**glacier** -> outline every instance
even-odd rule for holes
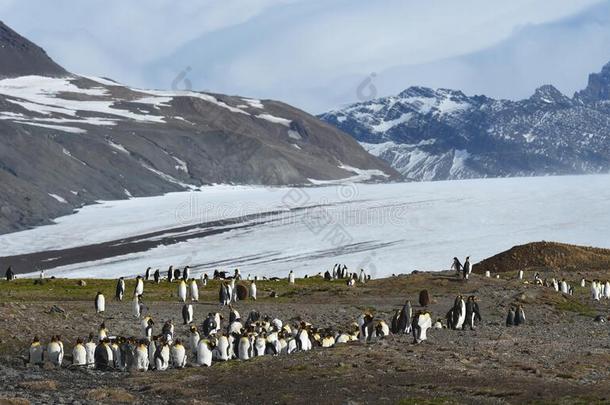
[[[609,247],[610,209],[610,175],[571,176],[464,180],[383,184],[346,183],[301,188],[215,185],[192,191],[118,201],[107,201],[84,207],[75,214],[57,218],[54,224],[0,236],[5,265],[7,256],[63,249],[130,238],[151,242],[153,247],[146,250],[46,269],[47,276],[79,278],[97,277],[101,278],[130,277],[143,273],[147,267],[166,269],[169,265],[180,266],[190,265],[195,276],[218,269],[230,270],[239,267],[244,274],[285,277],[291,269],[301,276],[322,273],[337,263],[346,263],[351,270],[363,268],[375,277],[426,270],[434,271],[448,269],[454,256],[469,256],[476,262],[518,244],[541,240]],[[210,229],[209,235],[198,237],[200,229]],[[25,276],[37,276],[35,269]],[[171,242],[175,237],[182,237],[180,242]]]

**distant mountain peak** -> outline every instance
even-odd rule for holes
[[[593,73],[589,75],[587,87],[584,89],[575,93],[574,98],[582,103],[593,103],[601,101],[606,101],[610,100],[610,62],[604,65],[599,73]]]
[[[562,93],[556,88],[553,85],[547,84],[537,88],[534,93],[529,100],[540,103],[545,104],[558,104],[571,105],[572,101],[569,97],[566,96]]]
[[[33,75],[56,77],[70,75],[67,71],[52,60],[43,49],[20,35],[1,21],[0,22],[0,78],[5,77],[15,77]]]

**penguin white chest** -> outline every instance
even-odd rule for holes
[[[197,346],[199,342],[200,338],[200,336],[198,332],[194,332],[196,333],[191,333],[189,340],[189,342],[191,349],[192,353],[195,354],[197,353]]]
[[[181,302],[185,302],[187,293],[186,284],[185,285],[184,281],[181,281],[178,287],[178,295],[179,299]]]
[[[266,343],[265,339],[261,337],[257,337],[255,341],[255,356],[264,356],[265,353]]]
[[[159,350],[159,353],[155,355],[155,366],[157,370],[163,371],[167,369],[169,365],[170,353],[169,346],[165,345]]]
[[[132,312],[135,317],[138,318],[140,317],[140,305],[138,300],[136,299],[134,299],[132,303]]]
[[[248,338],[242,337],[239,342],[238,349],[238,358],[241,360],[248,360],[250,357],[250,342]]]
[[[174,367],[178,368],[182,368],[185,367],[186,363],[186,353],[185,348],[181,345],[175,345],[174,347],[173,345],[171,352],[172,356],[172,360]]]
[[[105,310],[105,297],[101,294],[97,296],[96,301],[96,312],[99,313],[104,312]]]
[[[458,329],[462,328],[463,325],[465,320],[466,314],[465,302],[462,300],[461,299],[460,306],[460,315],[459,315],[456,327],[456,329]]]
[[[194,301],[198,301],[199,295],[198,290],[198,286],[195,280],[194,279],[191,283],[191,289],[190,287],[191,293],[191,300]]]
[[[210,367],[212,364],[212,359],[213,355],[212,351],[209,346],[207,341],[203,340],[200,340],[197,351],[197,364],[201,366],[205,366]]]
[[[135,295],[142,295],[143,293],[144,288],[144,284],[142,279],[138,279],[136,286],[135,293]]]
[[[221,361],[228,361],[229,359],[229,342],[227,338],[228,337],[222,336],[218,339],[218,341],[217,345],[215,349],[216,353],[216,358]]]

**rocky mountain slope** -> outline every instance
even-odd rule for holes
[[[397,95],[359,103],[321,115],[321,119],[351,134],[371,153],[382,158],[408,178],[416,180],[435,180],[489,177],[597,173],[610,171],[610,63],[597,74],[590,75],[588,86],[570,98],[551,85],[542,86],[528,99],[517,101],[497,100],[484,96],[468,96],[457,90],[411,87]]]
[[[97,200],[118,199],[177,191],[214,183],[262,184],[266,185],[305,184],[341,179],[376,180],[397,179],[401,176],[384,162],[370,155],[350,136],[306,113],[280,102],[186,91],[150,91],[131,88],[107,79],[91,78],[70,74],[56,64],[39,48],[2,24],[0,33],[0,233],[43,222]]]

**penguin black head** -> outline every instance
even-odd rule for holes
[[[83,342],[82,338],[78,337],[76,341],[77,346],[79,344],[83,344]]]
[[[94,340],[94,336],[93,332],[90,332],[89,336],[88,337],[88,341],[91,342]]]
[[[34,336],[33,341],[35,343],[40,342],[40,340],[38,336],[36,336],[38,335]]]

